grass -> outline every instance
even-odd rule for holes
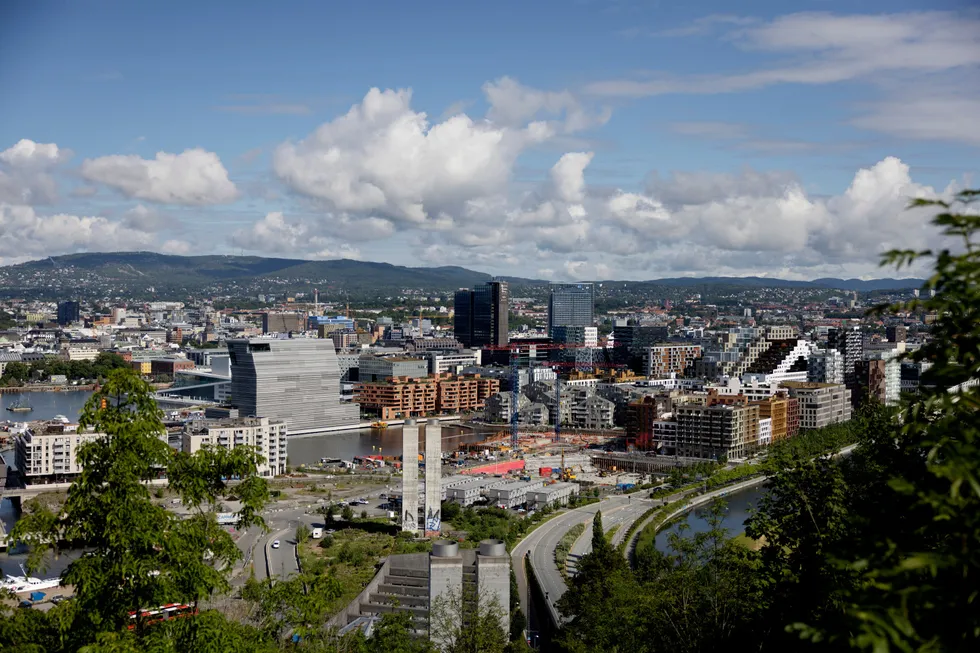
[[[331,613],[338,612],[349,604],[367,585],[376,574],[378,564],[384,557],[397,554],[426,552],[431,550],[431,542],[420,542],[400,534],[397,527],[374,520],[357,521],[340,523],[337,532],[325,535],[319,540],[310,539],[300,544],[299,549],[300,563],[304,571],[316,574],[330,574],[340,582],[343,592],[328,608]]]
[[[620,528],[622,524],[614,524],[605,534],[606,541],[611,543],[615,535]]]
[[[750,550],[757,551],[765,545],[765,538],[753,539],[747,536],[744,531],[732,538],[733,542],[742,546]]]
[[[586,523],[582,522],[572,527],[561,539],[555,549],[554,555],[556,564],[560,573],[564,578],[566,575],[566,567],[568,555],[575,542],[584,532],[586,528]]]

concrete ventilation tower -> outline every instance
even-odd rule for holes
[[[416,420],[410,419],[405,421],[403,429],[402,484],[402,530],[416,534],[418,533],[419,487],[418,477],[419,473],[419,461],[418,457],[419,449],[419,426]]]
[[[433,618],[433,610],[445,609],[455,601],[462,601],[463,579],[463,562],[457,542],[446,540],[438,540],[433,542],[432,551],[429,557],[429,604],[430,640],[441,649],[449,642],[442,642],[439,633],[432,632]],[[508,572],[508,590],[509,588],[509,570]]]
[[[425,467],[424,536],[429,537],[438,536],[441,529],[441,504],[442,492],[441,481],[442,459],[442,444],[441,425],[430,418],[425,427]]]
[[[497,608],[502,616],[502,625],[504,632],[510,633],[510,559],[507,553],[505,543],[501,540],[485,540],[480,542],[478,553],[476,560],[477,598],[479,602],[489,606],[495,600]]]

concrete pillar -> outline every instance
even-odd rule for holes
[[[419,426],[415,420],[406,420],[403,427],[402,486],[402,530],[418,535],[419,528],[418,519],[419,501],[419,463],[418,459],[419,447]]]
[[[440,649],[444,648],[443,633],[437,632],[439,622],[445,627],[450,625],[454,619],[462,618],[455,613],[461,608],[463,597],[463,561],[456,541],[438,540],[433,543],[432,552],[429,557],[429,638]]]
[[[424,532],[427,537],[438,536],[441,529],[441,470],[442,442],[441,425],[430,420],[425,427],[425,473]]]
[[[481,609],[495,599],[499,607],[503,629],[510,636],[510,558],[507,553],[505,543],[500,540],[485,540],[480,542],[476,563],[477,571],[477,593]]]

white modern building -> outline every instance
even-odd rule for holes
[[[256,452],[265,460],[256,467],[258,475],[264,477],[272,477],[286,473],[287,459],[287,423],[283,420],[273,420],[263,417],[241,417],[189,422],[182,434],[181,448],[185,453],[192,454],[205,447],[222,447],[228,449],[245,446],[254,447]]]
[[[811,355],[808,361],[807,378],[808,382],[844,384],[844,358],[840,351],[833,349],[819,351]]]

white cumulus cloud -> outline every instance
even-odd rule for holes
[[[348,244],[320,234],[307,221],[289,220],[280,212],[271,212],[248,228],[238,230],[231,236],[231,243],[236,247],[263,253],[318,259],[361,259],[360,252]]]
[[[33,207],[20,205],[0,204],[0,257],[19,259],[25,256],[44,256],[83,251],[111,251],[145,249],[154,245],[154,238],[151,234],[126,227],[120,223],[103,217],[82,216],[60,213],[49,215],[38,214]]]
[[[152,159],[147,160],[135,155],[113,155],[84,160],[81,167],[81,175],[89,181],[98,182],[117,190],[127,197],[166,204],[193,205],[208,205],[232,202],[240,196],[217,154],[198,148],[186,150],[179,154],[160,152]]]

